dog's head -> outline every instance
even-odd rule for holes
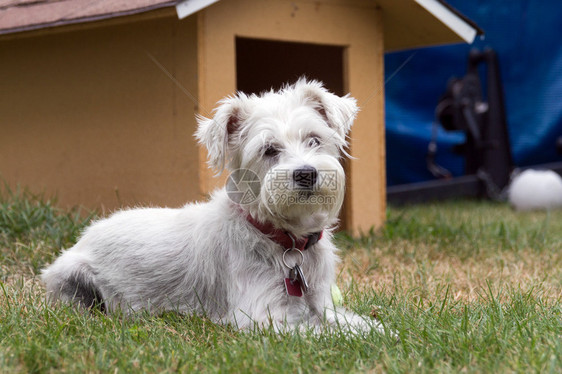
[[[226,190],[234,193],[229,195],[255,218],[261,221],[268,221],[295,233],[317,231],[335,223],[344,198],[345,180],[343,169],[339,161],[347,144],[346,137],[358,111],[355,99],[348,96],[339,97],[329,92],[318,82],[301,79],[293,85],[288,86],[277,92],[268,92],[259,96],[240,93],[220,101],[212,119],[198,117],[199,126],[196,136],[201,144],[207,146],[209,157],[209,165],[220,172],[225,168],[232,172]]]

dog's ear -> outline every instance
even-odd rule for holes
[[[319,112],[325,119],[328,125],[336,131],[344,139],[350,130],[359,110],[355,99],[349,95],[341,97],[331,93],[324,88],[321,83],[314,81],[307,82],[303,80],[299,80],[296,85],[300,85],[306,99],[314,105]]]
[[[224,169],[227,163],[229,143],[229,139],[238,131],[242,122],[242,109],[243,97],[239,95],[235,97],[229,97],[219,102],[219,106],[215,109],[213,118],[211,119],[201,116],[197,116],[198,128],[195,135],[199,142],[207,148],[208,154],[208,164],[220,174]]]

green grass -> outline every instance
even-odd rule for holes
[[[5,266],[21,265],[30,267],[33,273],[37,273],[40,267],[53,258],[59,249],[71,246],[75,241],[81,230],[91,219],[96,214],[92,213],[85,214],[83,210],[76,208],[69,211],[64,211],[56,207],[56,199],[46,199],[41,195],[32,194],[27,190],[18,189],[13,191],[5,185],[4,189],[0,189],[0,249],[2,256],[0,265]]]
[[[400,342],[374,332],[360,336],[348,336],[337,332],[330,335],[276,334],[268,330],[241,333],[230,327],[218,326],[201,317],[170,314],[155,316],[141,314],[126,318],[98,313],[83,313],[66,306],[51,307],[45,303],[44,291],[36,276],[40,268],[53,259],[59,250],[72,244],[83,227],[93,216],[77,210],[68,212],[58,209],[53,201],[21,191],[5,191],[0,200],[0,372],[185,372],[195,370],[214,372],[364,372],[521,372],[560,373],[562,365],[562,212],[514,213],[506,205],[467,201],[389,209],[387,226],[356,240],[340,233],[337,238],[343,259],[338,279],[347,307],[363,314],[373,314],[400,334]]]

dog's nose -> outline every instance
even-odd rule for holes
[[[317,175],[318,173],[315,167],[309,166],[305,166],[294,170],[293,175],[293,179],[297,187],[301,189],[308,190],[312,190],[317,180]]]

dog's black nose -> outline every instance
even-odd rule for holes
[[[305,166],[294,170],[293,175],[293,179],[295,183],[297,188],[305,190],[312,190],[317,180],[317,175],[318,173],[315,167],[309,166]]]

